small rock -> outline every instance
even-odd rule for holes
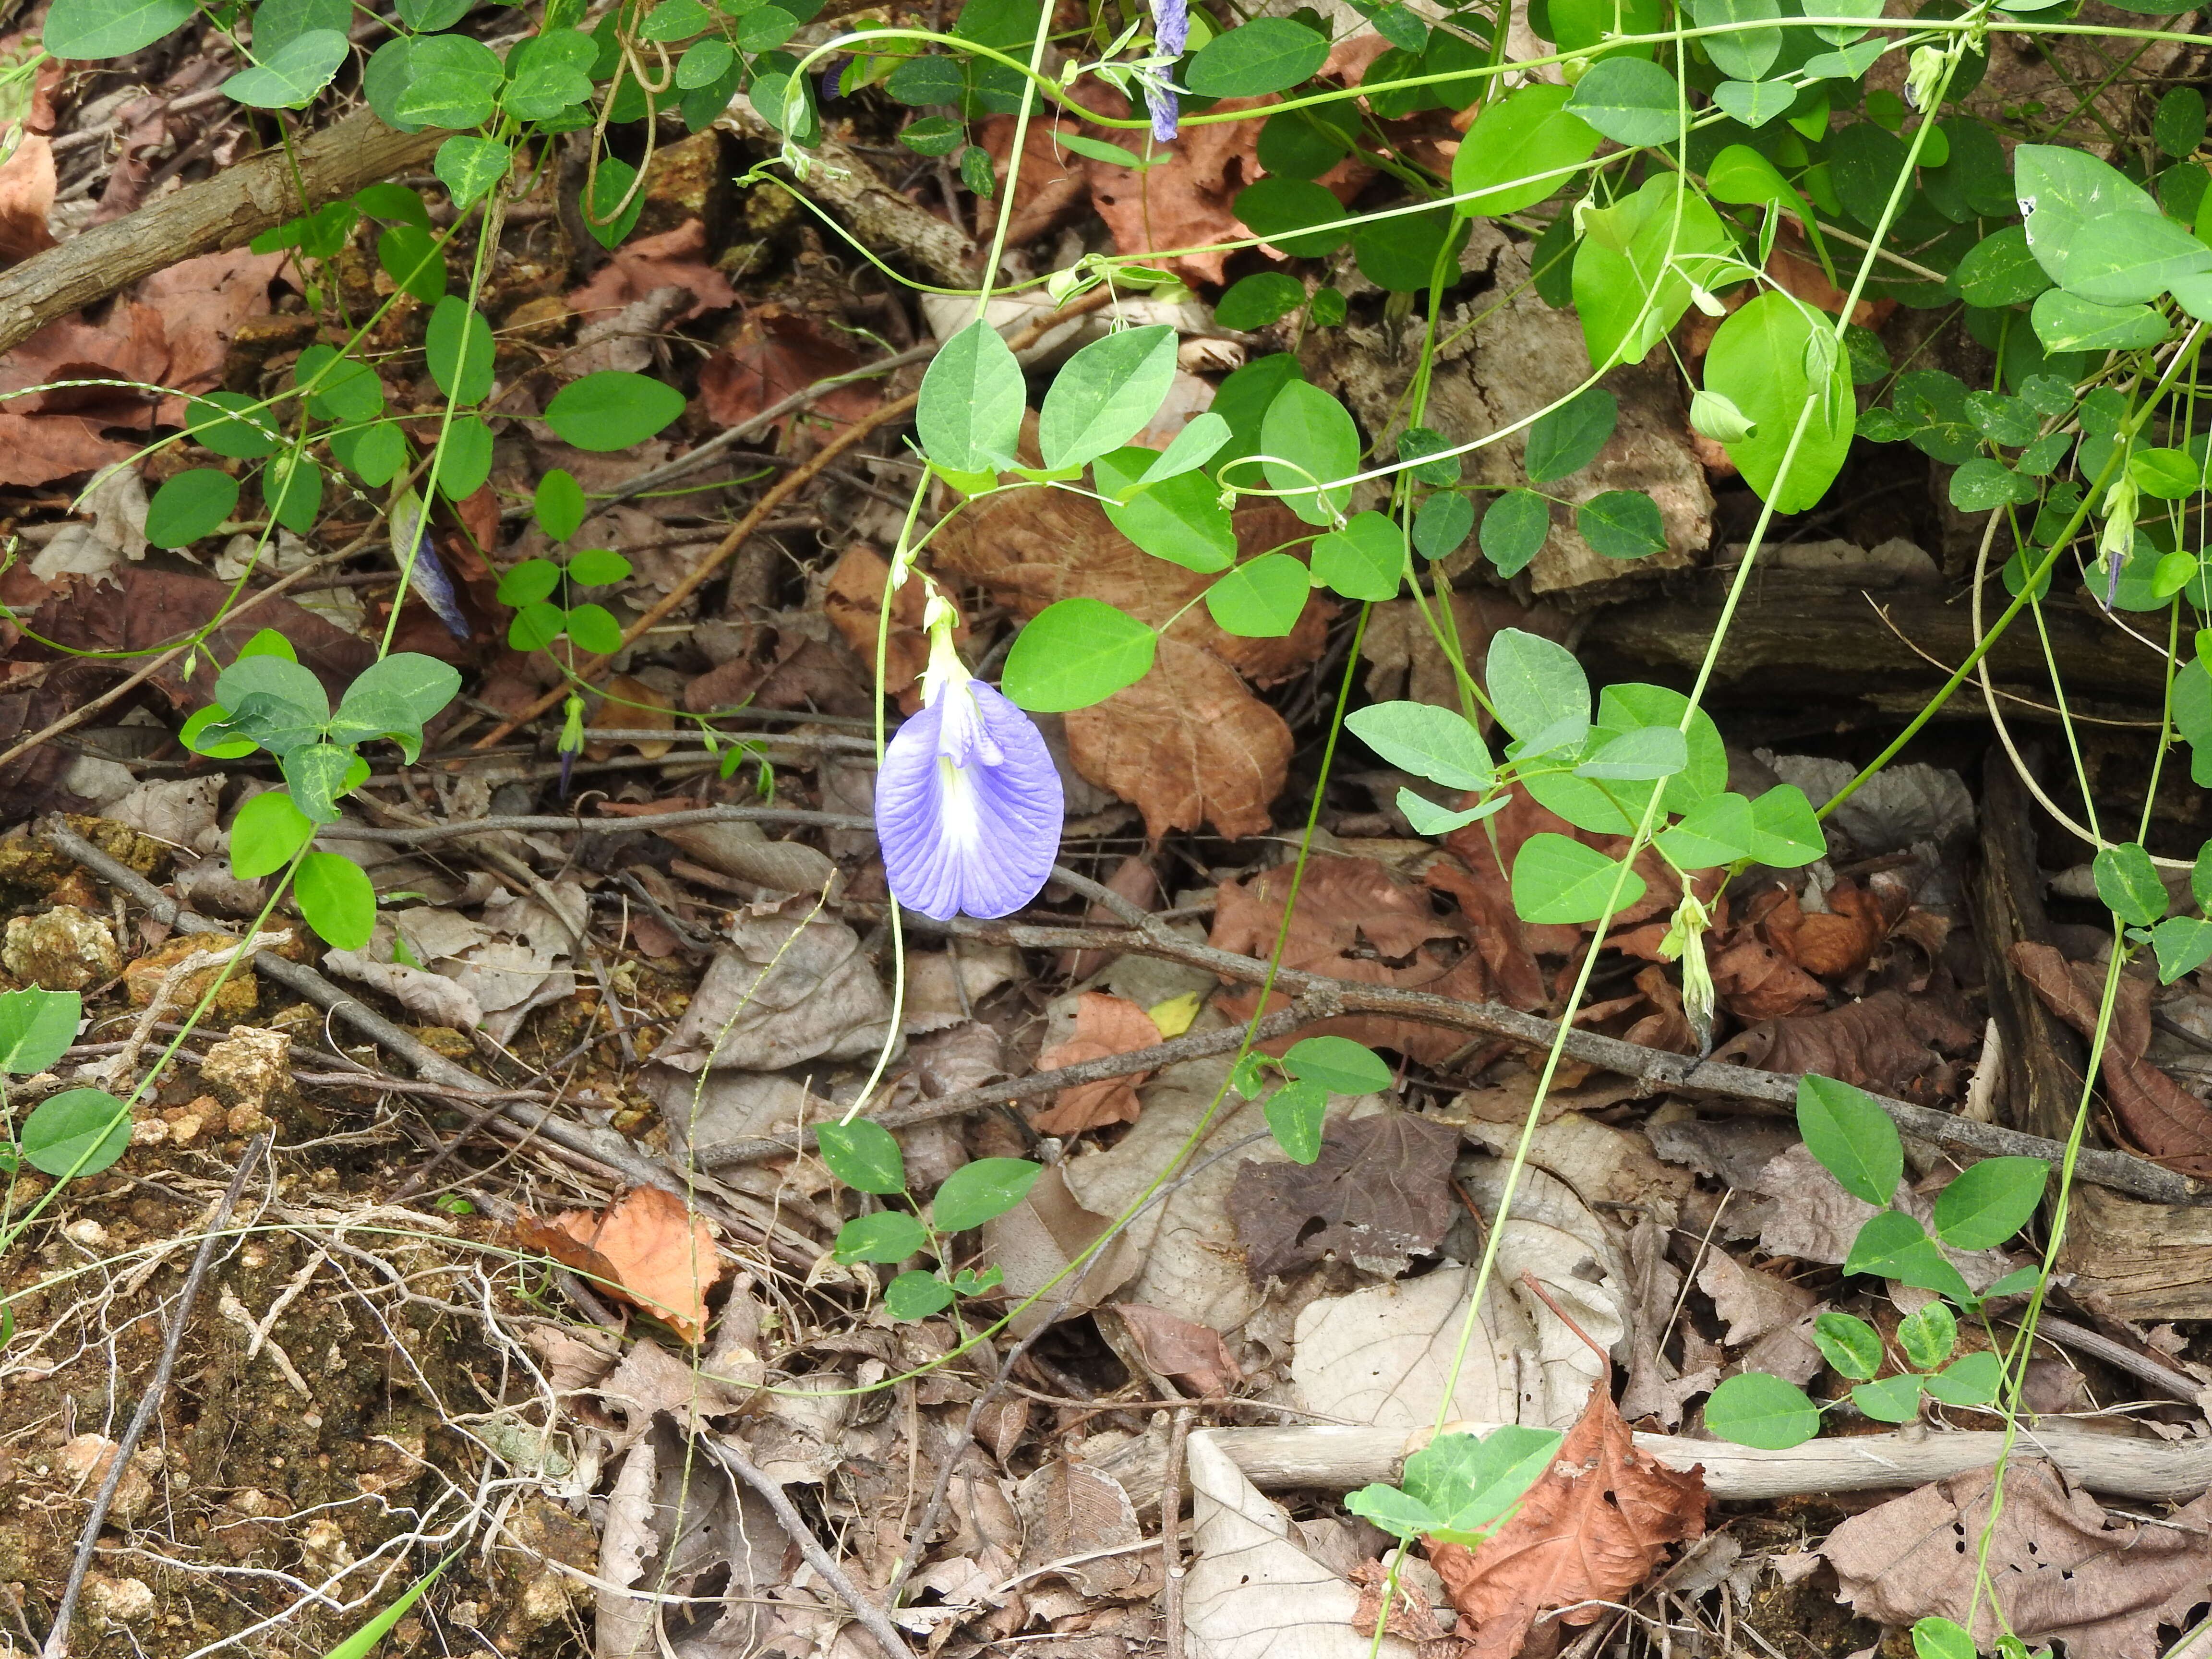
[[[170,1139],[171,1124],[158,1117],[134,1119],[129,1144],[134,1146],[162,1145]]]
[[[104,1248],[109,1243],[109,1234],[104,1225],[95,1219],[86,1218],[68,1224],[63,1230],[64,1236],[72,1242],[87,1249],[96,1251]]]
[[[132,963],[122,973],[131,1006],[142,1008],[148,1006],[170,969],[195,952],[219,946],[222,941],[205,935],[179,934]],[[227,979],[210,1011],[210,1018],[236,1020],[251,1013],[259,1000],[259,981],[250,968],[240,967]],[[195,1007],[220,969],[219,964],[188,975],[172,996],[171,1009],[173,1015]]]
[[[204,1132],[209,1123],[223,1118],[225,1109],[211,1096],[195,1098],[184,1108],[166,1116],[167,1143],[179,1147],[189,1146]]]
[[[76,990],[115,978],[125,971],[121,951],[107,923],[82,909],[64,903],[36,915],[14,918],[8,922],[4,947],[0,947],[0,964],[23,982],[52,991]]]
[[[100,1434],[88,1432],[70,1438],[60,1449],[61,1468],[77,1490],[95,1492],[105,1480],[120,1445]],[[143,1450],[131,1459],[117,1487],[110,1514],[118,1520],[128,1520],[143,1512],[153,1498],[153,1486],[145,1468],[151,1460]]]
[[[132,1577],[114,1581],[95,1577],[88,1581],[88,1601],[94,1610],[108,1620],[125,1623],[139,1623],[153,1616],[157,1606],[153,1590],[142,1580]]]
[[[289,1086],[289,1033],[234,1024],[228,1036],[210,1048],[201,1067],[202,1082],[218,1102],[231,1109],[232,1134],[252,1133],[267,1126],[266,1110],[271,1100]],[[241,1113],[261,1121],[251,1129],[238,1128]]]
[[[265,1111],[250,1103],[230,1108],[226,1119],[228,1133],[234,1138],[241,1138],[273,1128],[274,1121]]]

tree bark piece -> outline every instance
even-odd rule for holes
[[[1797,1495],[1911,1488],[1995,1462],[2006,1438],[1998,1431],[1924,1430],[1829,1437],[1784,1450],[1768,1450],[1675,1436],[1636,1433],[1637,1449],[1676,1470],[1702,1465],[1708,1494],[1721,1501],[1767,1500]],[[1398,1480],[1405,1455],[1425,1443],[1426,1433],[1364,1426],[1303,1425],[1199,1430],[1233,1459],[1256,1487],[1274,1491],[1309,1488],[1338,1492]],[[2023,1429],[2011,1449],[2014,1457],[2045,1457],[2076,1484],[2095,1492],[2150,1501],[2185,1501],[2212,1487],[2212,1442],[2172,1444],[2049,1422],[2040,1429]],[[1120,1481],[1140,1512],[1159,1501],[1167,1462],[1164,1441],[1148,1436],[1127,1443],[1097,1465]],[[1447,1431],[1487,1435],[1496,1425],[1458,1421]]]
[[[299,173],[283,149],[270,149],[104,225],[97,226],[0,274],[0,351],[10,349],[48,323],[185,259],[240,246],[266,229],[430,157],[447,134],[437,129],[404,135],[389,129],[365,108],[298,143]]]

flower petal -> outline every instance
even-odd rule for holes
[[[1026,715],[988,684],[949,684],[932,705],[906,722],[887,747],[876,791],[876,821],[890,890],[902,905],[941,921],[962,912],[981,919],[1006,915],[1026,905],[1043,886],[1058,852],[1064,813],[1061,783],[1040,733]]]

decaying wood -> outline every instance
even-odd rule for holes
[[[297,143],[298,173],[283,149],[271,149],[162,198],[109,223],[91,228],[0,274],[0,352],[13,348],[46,324],[189,258],[232,248],[314,206],[345,196],[428,159],[448,134],[435,129],[413,134],[397,133],[365,109]]]
[[[2137,1322],[2212,1318],[2212,1210],[2141,1202],[2093,1188],[2079,1188],[2074,1196],[2058,1267],[2075,1276],[2070,1288],[2075,1297],[2106,1313]]]
[[[1968,608],[1943,588],[1875,585],[1894,577],[1842,578],[1827,573],[1778,569],[1754,572],[1715,669],[1715,696],[1723,702],[1740,685],[1770,709],[1803,701],[1815,721],[1830,719],[1838,700],[1857,697],[1874,709],[1915,712],[1974,645]],[[1648,678],[1692,672],[1704,659],[1732,571],[1720,568],[1674,580],[1663,596],[1599,613],[1581,641],[1592,673]],[[2142,707],[2154,713],[2163,697],[2164,668],[2159,656],[2072,601],[2057,600],[2043,607],[2051,650],[2069,698]],[[1988,658],[1998,687],[2020,691],[2039,706],[2051,703],[2050,678],[2035,627],[2025,619],[1997,639]],[[2023,720],[2050,719],[2033,706],[2013,706]]]
[[[2010,957],[2011,946],[2021,942],[2052,943],[2043,902],[2043,877],[2034,850],[2033,819],[2025,790],[2004,752],[1993,748],[1984,760],[1979,863],[1971,891],[1991,1015],[2000,1032],[2006,1118],[2014,1127],[2052,1139],[2065,1139],[2081,1100],[2085,1056],[2081,1039],[2029,989]]]
[[[1708,1493],[1721,1501],[1764,1500],[1799,1495],[1914,1487],[1993,1463],[2005,1447],[2000,1431],[1923,1431],[1822,1438],[1785,1450],[1767,1450],[1676,1436],[1637,1433],[1637,1448],[1675,1469],[1702,1466]],[[1362,1426],[1301,1425],[1200,1430],[1262,1490],[1314,1489],[1337,1492],[1398,1480],[1405,1455],[1425,1442],[1427,1432]],[[2023,1426],[2010,1449],[2013,1457],[2045,1457],[2075,1482],[2092,1491],[2148,1501],[2183,1501],[2212,1487],[2212,1443],[2171,1443],[2053,1422],[2039,1428]],[[1166,1460],[1164,1440],[1149,1435],[1126,1443],[1098,1460],[1097,1467],[1119,1480],[1140,1512],[1158,1504],[1163,1489]],[[1448,1425],[1448,1431],[1488,1434],[1495,1425],[1466,1422]]]

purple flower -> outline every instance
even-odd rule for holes
[[[1156,54],[1170,60],[1180,57],[1186,49],[1188,32],[1188,0],[1154,0]]]
[[[1151,118],[1152,137],[1157,143],[1166,143],[1176,139],[1179,129],[1179,100],[1176,88],[1164,76],[1154,71],[1139,69],[1134,73]]]
[[[924,710],[906,721],[887,747],[877,781],[875,820],[890,890],[902,905],[940,921],[962,913],[983,919],[1007,915],[1029,903],[1044,885],[1057,854],[1064,816],[1062,784],[1041,735],[1029,718],[995,689],[971,679],[946,649],[925,678]]]

